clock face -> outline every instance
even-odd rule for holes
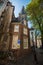
[[[19,25],[15,25],[14,28],[14,32],[19,32]]]

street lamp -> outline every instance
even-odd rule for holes
[[[31,32],[32,40],[33,48],[32,46],[32,50],[34,57],[34,61],[35,59],[36,64],[38,64],[38,60],[37,59],[35,47],[34,40],[34,29],[30,29],[33,30]]]
[[[34,47],[34,40],[33,31],[31,32],[32,38],[32,43]]]

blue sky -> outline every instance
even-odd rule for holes
[[[31,1],[29,0],[10,0],[15,7],[15,11],[14,11],[16,18],[20,12],[22,8],[22,6],[23,6],[27,7],[25,6]]]
[[[27,7],[25,6],[31,1],[29,0],[10,0],[15,7],[15,11],[14,12],[16,17],[18,17],[19,13],[21,12],[22,6],[23,6]],[[28,27],[31,27],[31,25],[29,21],[28,23]]]

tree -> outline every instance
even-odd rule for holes
[[[35,30],[35,38],[36,48],[37,46],[37,37],[40,37],[40,31],[36,29]]]
[[[31,2],[26,6],[26,10],[28,17],[29,15],[29,20],[30,20],[35,28],[36,29],[38,29],[40,31],[41,35],[42,47],[43,49],[43,0],[38,0],[34,1],[36,0],[31,0]]]

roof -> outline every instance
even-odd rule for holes
[[[14,18],[13,20],[12,18],[12,22],[20,22],[18,18]]]

